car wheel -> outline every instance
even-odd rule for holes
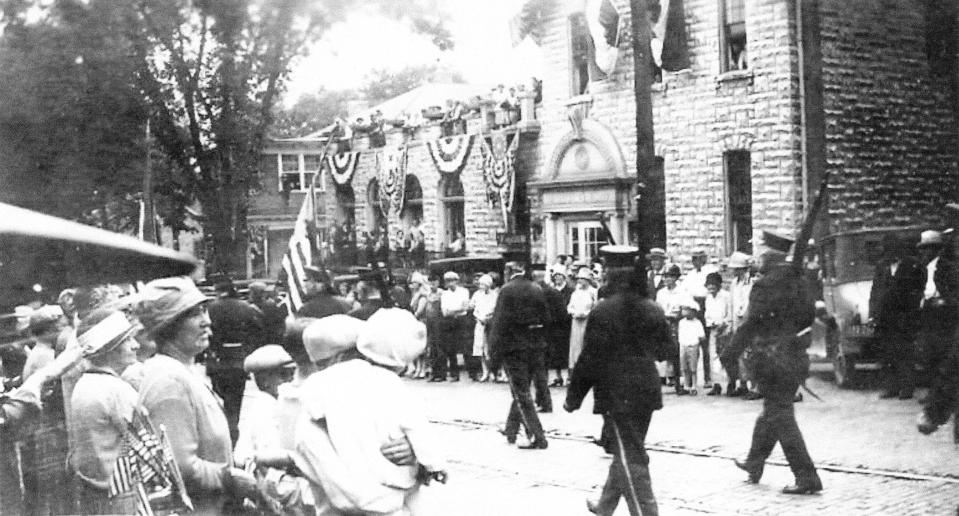
[[[854,386],[856,377],[855,366],[855,358],[840,351],[836,355],[833,361],[833,365],[835,380],[838,387],[845,388],[850,388]]]

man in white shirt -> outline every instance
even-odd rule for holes
[[[925,274],[920,316],[920,338],[923,343],[926,354],[923,358],[927,370],[935,370],[939,363],[949,352],[957,322],[954,314],[959,300],[957,300],[957,284],[956,263],[946,251],[945,239],[942,233],[934,230],[922,231],[917,248]]]
[[[681,307],[686,302],[693,302],[686,290],[678,284],[678,280],[681,275],[681,271],[677,265],[671,265],[664,275],[664,287],[656,293],[656,301],[663,310],[670,326],[671,332],[672,349],[670,353],[669,367],[665,369],[665,374],[668,378],[667,385],[674,385],[678,395],[685,392],[680,379],[680,352],[677,338],[678,322],[681,316]],[[661,377],[663,370],[661,368]]]
[[[459,367],[457,354],[465,352],[464,340],[466,319],[469,308],[469,290],[459,285],[460,279],[456,272],[448,271],[443,276],[445,286],[440,295],[440,306],[442,315],[441,328],[440,353],[444,354],[446,361],[442,358],[438,361],[441,371],[434,371],[434,376],[442,377],[445,373],[445,367],[449,366],[450,381],[459,381]]]
[[[695,248],[691,254],[692,269],[686,272],[683,285],[699,306],[698,313],[699,320],[705,326],[704,314],[707,291],[705,285],[708,274],[719,270],[708,262],[708,256],[703,248]],[[711,383],[711,376],[710,359],[708,345],[704,344],[704,348],[700,350],[702,362],[702,375],[707,385]],[[708,343],[708,326],[707,329],[707,337],[703,343]]]

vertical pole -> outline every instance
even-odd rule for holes
[[[651,29],[648,20],[647,0],[630,0],[635,102],[636,106],[636,171],[639,188],[636,199],[637,224],[638,228],[638,246],[644,254],[648,249],[648,228],[644,228],[643,207],[641,203],[642,189],[645,179],[652,169],[654,162],[654,136],[651,92],[653,63],[650,49]]]
[[[142,237],[144,241],[151,243],[157,243],[153,200],[152,193],[152,155],[151,128],[149,117],[146,122],[145,133],[145,142],[146,152],[145,169],[142,188],[143,188],[143,232]]]

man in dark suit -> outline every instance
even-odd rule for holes
[[[530,393],[530,382],[545,368],[546,332],[551,318],[543,289],[525,277],[525,264],[518,262],[507,262],[506,271],[510,280],[501,288],[490,324],[489,344],[494,361],[501,360],[508,375],[513,398],[507,419],[505,432],[508,442],[514,443],[521,421],[533,440],[522,449],[546,449],[548,444]]]
[[[884,389],[881,399],[893,398],[908,399],[912,397],[914,385],[913,372],[915,357],[913,346],[918,326],[919,309],[924,285],[924,272],[916,260],[906,255],[903,245],[895,234],[885,235],[882,243],[883,259],[876,265],[869,301],[869,315],[875,326],[875,335],[880,351]]]
[[[763,244],[765,249],[759,256],[759,269],[762,276],[751,288],[746,319],[734,334],[731,342],[721,354],[721,363],[728,364],[736,361],[746,348],[750,349],[747,366],[758,382],[760,393],[763,397],[763,409],[755,423],[750,450],[745,462],[735,461],[736,466],[748,473],[750,482],[757,484],[762,475],[765,461],[779,442],[796,480],[794,485],[783,488],[784,494],[811,494],[822,490],[822,484],[796,421],[793,404],[796,392],[808,374],[809,360],[806,350],[808,342],[804,336],[815,318],[815,307],[801,270],[784,261],[793,242],[790,238],[763,231]]]
[[[305,274],[305,283],[304,287],[306,292],[304,303],[295,314],[297,318],[305,317],[320,318],[335,314],[345,314],[352,310],[352,305],[347,300],[334,296],[329,275],[324,271],[314,266],[305,266],[304,270]]]
[[[653,301],[646,298],[646,282],[641,268],[616,266],[608,269],[610,296],[599,303],[589,314],[582,352],[573,370],[564,408],[570,412],[579,408],[587,392],[592,388],[594,395],[594,413],[604,416],[604,428],[610,435],[607,444],[614,457],[599,501],[587,501],[588,509],[595,514],[612,515],[621,497],[625,497],[631,515],[657,515],[658,509],[652,489],[645,444],[645,438],[653,412],[663,407],[660,381],[654,361],[668,358],[672,349],[669,325],[661,308]],[[639,254],[625,250],[628,262]]]
[[[646,291],[651,299],[655,299],[656,292],[664,286],[664,278],[666,270],[665,264],[667,257],[665,250],[661,248],[651,248],[647,256],[649,264],[646,273],[646,281],[647,279]]]
[[[238,298],[234,285],[229,279],[223,279],[216,284],[217,298],[208,305],[212,333],[209,347],[206,353],[206,369],[214,390],[223,399],[224,409],[234,446],[238,436],[238,421],[247,375],[243,368],[243,362],[248,355],[262,344],[263,330],[262,313],[252,305]]]

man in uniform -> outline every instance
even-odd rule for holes
[[[663,407],[661,387],[655,361],[668,358],[672,350],[669,326],[662,309],[654,302],[646,298],[647,282],[642,268],[634,265],[639,250],[628,246],[604,246],[607,262],[610,296],[599,303],[589,314],[582,352],[573,370],[564,409],[571,412],[579,408],[589,389],[594,391],[594,413],[602,414],[614,457],[599,501],[587,501],[588,510],[596,514],[612,516],[621,496],[625,498],[631,515],[655,516],[659,511],[652,490],[644,439],[654,411]]]
[[[511,261],[506,264],[506,271],[509,281],[501,288],[490,324],[489,345],[494,361],[501,361],[508,375],[513,398],[507,420],[505,432],[509,443],[514,443],[521,421],[533,440],[523,449],[546,449],[548,444],[530,393],[530,383],[540,371],[545,369],[546,339],[546,330],[551,321],[548,305],[542,288],[525,277],[525,263]]]
[[[233,444],[235,444],[238,437],[238,422],[247,376],[243,368],[243,360],[263,343],[259,340],[263,337],[262,313],[252,305],[238,298],[235,287],[230,279],[224,278],[215,285],[218,298],[208,305],[212,333],[206,357],[206,369],[214,390],[222,398]]]
[[[779,442],[797,482],[782,489],[785,494],[811,494],[822,490],[822,484],[807,450],[796,420],[793,405],[795,393],[808,374],[809,362],[806,352],[806,334],[815,317],[815,308],[800,269],[784,262],[793,240],[768,232],[763,232],[763,243],[766,248],[759,256],[759,265],[762,276],[752,287],[746,320],[734,335],[731,343],[722,354],[723,363],[732,363],[750,346],[750,365],[763,396],[763,410],[755,423],[750,451],[744,462],[735,461],[736,466],[748,473],[750,482],[757,483],[762,475],[765,461]]]

